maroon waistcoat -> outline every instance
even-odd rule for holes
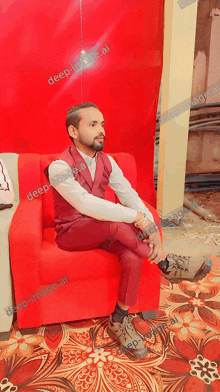
[[[76,181],[86,190],[93,195],[98,197],[104,199],[105,195],[105,190],[108,185],[109,181],[109,177],[111,173],[112,169],[111,163],[108,157],[105,153],[101,151],[97,152],[97,163],[95,177],[93,182],[89,169],[85,161],[76,148],[74,144],[69,147],[57,158],[66,162],[70,167],[74,175]],[[55,228],[56,232],[61,234],[69,228],[75,222],[82,219],[86,221],[87,220],[92,218],[82,214],[70,204],[52,187],[53,191],[54,198],[55,214]],[[76,170],[73,169],[77,168],[78,172],[75,174]]]

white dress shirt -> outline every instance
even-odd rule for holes
[[[12,204],[14,199],[14,193],[12,185],[8,172],[4,163],[0,157],[0,204]]]
[[[49,167],[49,180],[51,184],[60,194],[63,198],[84,215],[90,216],[98,220],[105,221],[132,223],[136,219],[137,211],[145,212],[147,217],[153,222],[154,222],[153,216],[139,197],[137,192],[133,189],[130,183],[124,176],[122,171],[113,158],[108,155],[112,166],[112,171],[109,178],[109,187],[113,189],[120,201],[123,205],[105,200],[91,194],[80,185],[75,179],[74,175],[69,166],[64,160],[57,160],[52,162]],[[94,181],[97,161],[97,152],[94,157],[90,157],[77,148],[78,151],[84,159],[89,170],[93,181]],[[53,177],[57,177],[61,172],[64,176],[64,180],[59,183],[57,181],[53,182]],[[65,179],[65,174],[69,178]]]

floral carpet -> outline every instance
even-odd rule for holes
[[[132,361],[125,354],[117,355],[118,344],[109,337],[106,331],[108,317],[50,325],[39,328],[35,335],[22,335],[15,322],[11,331],[10,340],[5,342],[0,342],[0,392],[26,391],[83,392],[213,392],[220,392],[220,261],[218,257],[213,258],[214,265],[211,273],[204,279],[197,283],[184,282],[178,285],[172,285],[166,280],[162,278],[161,287],[161,300],[156,319],[144,321],[138,313],[130,316],[135,327],[142,335],[147,331],[155,329],[164,323],[170,325],[167,329],[145,338],[145,343],[148,348],[148,356],[139,362]],[[175,314],[177,322],[171,326],[169,322]]]

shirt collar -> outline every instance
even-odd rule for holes
[[[87,166],[88,166],[93,163],[94,161],[97,162],[97,151],[94,157],[91,157],[86,154],[85,153],[81,151],[76,147],[76,148],[81,155],[84,159],[87,164]],[[88,164],[89,162],[89,165]]]

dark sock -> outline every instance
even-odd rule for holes
[[[169,261],[167,259],[166,257],[166,259],[157,264],[160,269],[164,272],[166,272],[167,269],[169,265]]]
[[[115,322],[121,322],[122,324],[124,317],[128,316],[128,310],[123,310],[118,304],[117,302],[114,312],[112,314],[112,321]]]

